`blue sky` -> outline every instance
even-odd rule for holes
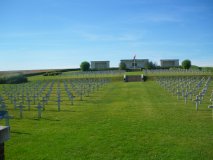
[[[137,59],[148,59],[159,64],[160,59],[180,59],[180,62],[185,59],[190,59],[194,65],[205,66],[213,66],[213,0],[0,0],[0,70],[42,69],[63,68],[77,68],[82,61],[103,60],[110,60],[110,65],[117,68],[120,59],[132,59],[135,54]]]

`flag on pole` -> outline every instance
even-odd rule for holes
[[[135,54],[133,59],[135,62],[136,56]]]

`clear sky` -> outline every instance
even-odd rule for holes
[[[180,59],[180,62],[185,59],[190,59],[194,65],[205,66],[213,66],[213,0],[0,0],[0,70],[42,69],[63,68],[77,68],[82,61],[103,60],[109,60],[112,67],[117,67],[121,59],[133,59],[135,54],[137,59],[148,59],[159,64],[160,59]]]

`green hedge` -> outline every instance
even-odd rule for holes
[[[16,74],[14,75],[4,75],[0,77],[0,84],[15,84],[24,83],[28,82],[27,76],[26,78],[23,74]]]
[[[54,71],[52,72],[47,72],[42,75],[45,76],[54,76],[61,75],[63,73],[58,71]]]

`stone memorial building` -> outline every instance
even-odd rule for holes
[[[110,67],[110,61],[91,61],[91,69],[109,69]]]
[[[162,59],[164,60],[160,60],[161,67],[178,67],[179,65],[179,59]]]
[[[126,64],[126,68],[129,69],[133,69],[144,68],[145,66],[149,61],[148,59],[128,59],[124,60],[120,60],[120,62],[122,62]]]

